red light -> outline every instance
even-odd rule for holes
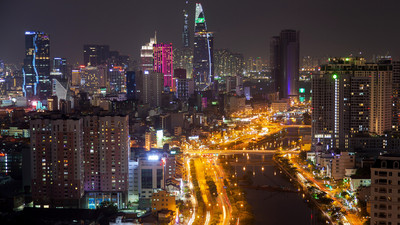
[[[33,101],[32,104],[32,106],[36,107],[37,105],[37,101]]]
[[[0,153],[0,157],[4,157],[6,155],[4,153]]]
[[[78,67],[82,68],[85,68],[85,65],[81,65]]]

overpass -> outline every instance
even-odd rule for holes
[[[311,125],[280,125],[281,127],[286,128],[311,128]]]
[[[279,152],[279,150],[245,150],[218,150],[208,149],[202,150],[196,149],[188,149],[183,151],[185,152],[183,153],[200,154],[216,154],[223,155],[242,154],[253,154],[260,155],[269,154],[273,154]],[[283,153],[290,153],[297,154],[301,151],[297,150],[288,150],[286,151],[280,151]]]

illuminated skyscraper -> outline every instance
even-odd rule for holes
[[[25,34],[25,54],[24,65],[22,70],[24,79],[23,82],[23,93],[28,99],[32,98],[41,99],[47,99],[47,97],[51,96],[50,64],[50,47],[49,36],[43,32],[37,31],[26,31]]]
[[[183,10],[184,22],[184,23],[182,35],[183,47],[187,48],[188,47],[190,46],[190,39],[188,25],[188,19],[189,15],[186,8]],[[185,4],[186,7],[188,5],[188,1],[186,1]]]
[[[146,71],[153,70],[154,65],[153,62],[154,58],[153,57],[153,45],[156,44],[157,44],[156,33],[154,37],[155,38],[150,38],[150,42],[145,45],[144,44],[141,48],[141,67],[142,71]]]
[[[154,44],[153,47],[154,67],[154,71],[161,73],[164,75],[164,88],[172,88],[173,86],[173,51],[172,44],[165,44],[161,43],[159,44]]]
[[[320,74],[313,75],[312,80],[312,139],[315,145],[318,142],[329,148],[350,149],[354,147],[353,141],[355,137],[367,136],[371,133],[382,135],[391,128],[391,92],[392,90],[390,82],[392,74],[392,68],[391,64],[382,62],[378,63],[367,63],[364,58],[349,57],[347,58],[331,58],[328,64],[321,66]]]
[[[212,88],[212,85],[214,77],[213,51],[213,36],[211,32],[208,32],[205,17],[204,12],[200,3],[196,3],[195,26],[194,48],[193,59],[193,77],[195,81],[196,85],[196,90],[206,90]]]
[[[291,30],[281,30],[280,36],[276,36],[272,37],[270,44],[270,58],[273,77],[274,78],[277,91],[279,91],[280,98],[287,98],[294,97],[298,96],[299,65],[299,31]]]

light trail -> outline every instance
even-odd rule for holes
[[[223,218],[223,224],[225,225],[226,223],[226,221],[227,219],[225,206],[222,206],[223,210],[223,216],[224,220]],[[223,201],[221,196],[221,198],[222,203]]]
[[[205,225],[208,225],[209,224],[211,219],[211,215],[210,211],[207,211],[205,223]]]
[[[196,209],[197,203],[196,198],[192,195],[191,194],[192,210],[192,215],[188,223],[188,225],[192,225],[194,223],[196,216]],[[187,160],[188,173],[188,177],[189,187],[191,191],[191,193],[195,193],[193,191],[193,185],[190,178],[191,178],[190,167],[190,159]]]

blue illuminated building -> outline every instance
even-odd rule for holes
[[[23,75],[23,92],[27,99],[31,100],[35,99],[38,100],[45,100],[51,96],[50,64],[50,47],[49,36],[43,32],[37,31],[26,31],[25,34],[25,54],[24,65],[22,69]]]

